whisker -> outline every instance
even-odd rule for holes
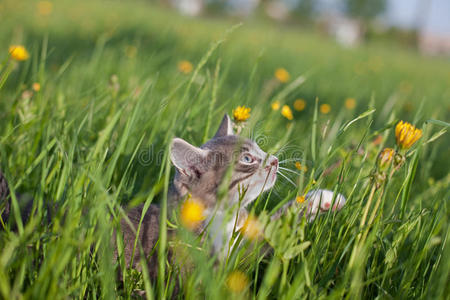
[[[297,175],[302,175],[300,173],[290,169],[282,167],[279,167],[279,169],[293,173]]]
[[[286,159],[279,162],[279,164],[287,162],[296,161],[300,161],[303,159],[301,158],[289,158],[291,159]]]
[[[280,175],[295,187],[297,186],[295,183],[284,174],[280,172],[276,172]]]
[[[272,194],[273,193],[279,198],[281,198],[279,193],[277,192],[276,187],[272,190]]]

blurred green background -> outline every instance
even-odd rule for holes
[[[344,45],[322,30],[318,13],[313,10],[307,16],[299,17],[297,9],[282,21],[267,17],[268,0],[257,7],[252,15],[246,17],[227,13],[227,8],[207,4],[200,17],[180,16],[172,2],[139,1],[5,1],[0,4],[0,17],[2,21],[0,40],[5,58],[9,44],[25,44],[31,52],[31,60],[18,72],[14,72],[5,87],[17,95],[17,81],[23,82],[22,91],[33,82],[57,79],[66,82],[64,86],[66,97],[79,97],[78,90],[92,91],[109,82],[112,75],[117,75],[122,85],[137,86],[144,78],[157,82],[152,94],[161,100],[175,88],[183,76],[177,69],[178,62],[188,60],[195,66],[212,42],[222,39],[233,25],[243,24],[229,35],[211,60],[221,58],[223,75],[218,93],[218,105],[245,104],[252,88],[252,101],[268,108],[272,95],[265,95],[264,90],[277,68],[284,68],[290,73],[291,81],[304,73],[308,81],[288,95],[286,103],[292,105],[297,98],[305,99],[307,105],[304,111],[295,113],[296,119],[302,120],[311,115],[315,97],[331,106],[331,115],[341,111],[347,98],[354,98],[356,102],[355,114],[366,110],[370,99],[374,99],[377,112],[374,125],[381,128],[394,108],[397,112],[396,117],[411,121],[422,121],[432,118],[447,121],[450,114],[450,62],[447,56],[426,56],[408,42],[403,43],[399,36],[386,31],[377,35],[365,33],[361,41],[354,45]],[[448,173],[449,144],[448,139],[436,154],[441,163],[433,165],[433,177],[440,178]],[[373,27],[375,15],[364,15],[364,5],[361,12],[347,15],[362,21],[367,29]],[[67,70],[68,65],[72,78],[58,76]],[[214,63],[208,62],[208,73],[214,72]],[[47,52],[45,57],[41,55],[44,44]],[[45,60],[45,73],[40,64]],[[2,106],[12,105],[4,100]],[[251,75],[257,65],[256,75]]]

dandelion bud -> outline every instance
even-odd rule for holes
[[[384,148],[380,153],[378,157],[377,164],[380,169],[383,170],[387,169],[391,163],[393,159],[395,154],[395,150],[391,148]]]
[[[406,159],[405,156],[399,153],[396,153],[394,157],[394,168],[397,170],[403,165]]]

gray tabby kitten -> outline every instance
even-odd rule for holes
[[[210,225],[214,252],[224,257],[234,229],[239,230],[243,225],[248,215],[246,208],[252,202],[262,193],[272,188],[276,182],[278,167],[278,159],[274,156],[266,153],[252,140],[239,137],[233,133],[233,125],[227,113],[223,119],[215,136],[201,147],[194,146],[179,138],[173,138],[170,150],[170,159],[177,170],[169,194],[168,200],[169,210],[177,208],[180,201],[186,198],[189,192],[195,198],[201,200],[206,208],[206,215],[205,225],[213,218]],[[334,198],[332,191],[318,189],[311,191],[306,195],[307,207],[303,212],[311,223],[316,216],[329,210],[337,211],[343,207],[346,201],[345,197],[338,193]],[[154,246],[158,239],[159,229],[159,208],[155,205],[151,205],[144,217],[138,239],[142,246],[147,257],[152,251]],[[135,232],[126,221],[122,219],[121,227],[124,238],[125,249],[124,254],[128,265],[131,259],[135,237]],[[142,205],[129,211],[128,216],[134,228],[138,227],[142,212]],[[229,168],[231,168],[231,177],[227,179],[227,195],[219,204],[217,194],[219,189]],[[271,219],[278,219],[297,201],[293,200],[282,207]],[[150,272],[156,276],[156,255],[152,255],[148,260]],[[140,261],[139,250],[134,252],[133,267]],[[233,213],[233,218],[227,218],[226,213],[230,208]]]
[[[170,209],[177,207],[180,201],[186,198],[189,192],[195,198],[201,200],[205,207],[206,216],[205,225],[214,217],[211,227],[214,251],[223,255],[233,231],[235,219],[226,220],[225,211],[228,207],[236,208],[234,215],[238,218],[237,228],[241,227],[246,219],[247,215],[246,207],[263,192],[269,190],[275,184],[278,167],[278,160],[275,156],[266,154],[254,141],[234,135],[231,121],[228,115],[225,115],[215,136],[201,147],[194,146],[179,138],[174,138],[171,145],[170,158],[176,169],[174,180],[169,192],[168,204]],[[159,230],[159,206],[151,205],[144,217],[138,239],[142,246],[147,257],[151,253],[158,238]],[[131,228],[125,219],[121,221],[121,228],[124,239],[124,253],[127,264],[131,261],[135,237],[134,229],[138,227],[142,212],[143,205],[128,211],[128,217],[134,228]],[[225,175],[231,166],[231,176],[228,180],[228,191],[226,199],[219,204],[217,194]],[[148,261],[151,274],[156,276],[156,255],[152,255]],[[135,251],[132,265],[136,266],[140,259],[139,251]]]

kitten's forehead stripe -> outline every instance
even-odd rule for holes
[[[256,165],[252,164],[253,165],[247,165],[240,164],[236,165],[235,169],[237,172],[250,173],[254,173],[257,169],[260,166]]]

